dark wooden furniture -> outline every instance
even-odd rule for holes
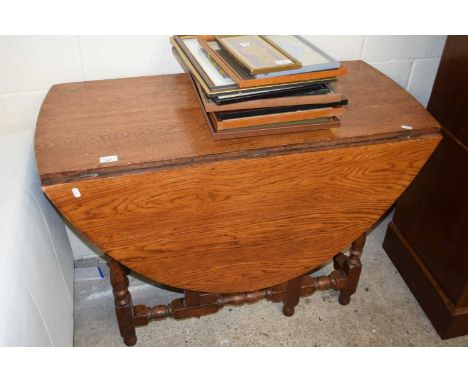
[[[223,305],[257,301],[262,298],[284,302],[283,313],[291,316],[300,297],[329,287],[340,290],[340,304],[347,304],[356,289],[361,269],[360,259],[367,229],[388,209],[417,174],[440,140],[439,126],[432,116],[398,85],[364,62],[345,62],[349,75],[338,84],[338,91],[349,96],[350,105],[343,117],[341,128],[327,130],[218,141],[213,141],[189,78],[182,74],[65,84],[52,87],[43,104],[38,120],[35,141],[36,156],[44,192],[65,218],[110,257],[111,275],[120,330],[126,345],[136,343],[135,327],[163,317],[183,318],[216,312]],[[128,288],[127,273],[131,270],[162,283],[185,290],[185,297],[164,306],[147,307],[133,304]],[[335,271],[327,277],[314,278],[305,274],[333,258]],[[352,242],[351,253],[348,257],[340,252]],[[114,154],[116,161],[107,161]]]
[[[447,41],[428,107],[428,109],[442,124],[443,140],[415,180],[398,201],[394,218],[387,231],[384,247],[441,337],[446,338],[468,334],[468,131],[468,36],[449,36]]]

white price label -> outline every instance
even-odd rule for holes
[[[108,163],[118,161],[118,156],[116,155],[112,155],[110,156],[106,156],[100,157],[99,163]]]
[[[81,194],[79,189],[77,188],[72,188],[72,194],[73,194],[75,198],[77,198],[81,197]]]

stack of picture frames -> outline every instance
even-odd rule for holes
[[[286,35],[276,36],[243,35],[225,36],[188,36],[182,35],[170,37],[174,55],[190,77],[204,113],[214,140],[293,132],[336,128],[340,127],[340,118],[348,101],[345,97],[334,90],[334,84],[338,79],[346,74],[346,68],[301,36]]]

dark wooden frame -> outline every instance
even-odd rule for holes
[[[316,122],[312,122],[304,124],[291,122],[291,123],[282,125],[278,123],[274,128],[271,124],[260,126],[253,128],[243,128],[218,130],[212,113],[205,113],[206,120],[212,136],[213,140],[220,140],[241,138],[277,134],[292,133],[319,130],[323,130],[335,128],[338,128],[342,125],[338,117],[323,117],[327,121],[318,122],[322,119],[317,119]]]
[[[217,294],[185,290],[184,297],[173,300],[170,304],[150,307],[143,305],[133,305],[132,298],[129,290],[128,269],[113,259],[109,260],[110,272],[110,279],[113,290],[116,315],[120,333],[126,346],[133,346],[137,343],[136,327],[148,325],[152,321],[171,317],[175,319],[181,319],[206,315],[216,313],[226,305],[242,305],[246,303],[254,303],[264,299],[274,302],[283,302],[283,314],[288,317],[293,315],[301,297],[309,296],[317,291],[332,289],[340,291],[338,300],[341,305],[348,305],[352,296],[356,291],[360,276],[362,266],[360,260],[366,240],[366,233],[363,233],[357,240],[352,243],[349,257],[340,252],[333,259],[334,271],[327,276],[313,277],[309,275],[305,275],[294,278],[286,282],[269,288],[241,293]]]

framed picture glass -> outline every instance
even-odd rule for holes
[[[178,46],[182,51],[182,56],[185,56],[196,71],[202,78],[203,82],[207,85],[210,90],[235,89],[238,87],[235,83],[223,70],[207,53],[200,45],[196,36],[174,36],[174,39]]]
[[[208,55],[203,49],[198,42],[197,38],[185,38],[184,42],[190,52],[200,65],[205,73],[210,79],[216,87],[230,85],[235,84],[232,80]]]
[[[288,74],[295,74],[335,69],[340,68],[340,63],[314,45],[302,36],[290,35],[267,35],[262,37],[266,40],[279,47],[286,52],[301,64],[301,68],[295,70],[291,70],[287,72],[281,72],[269,73],[269,76],[278,76]]]

